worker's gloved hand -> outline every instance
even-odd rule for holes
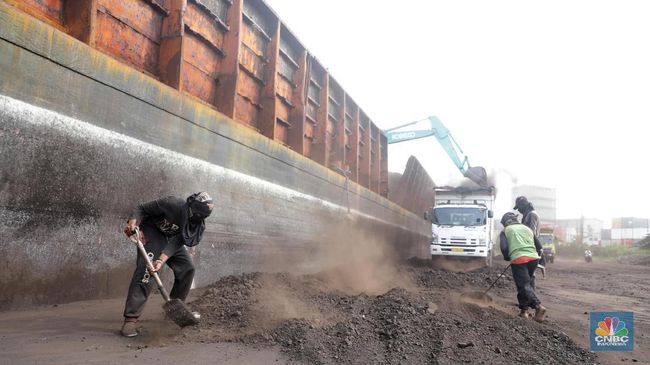
[[[137,220],[133,219],[131,219],[127,221],[127,225],[124,230],[124,233],[129,237],[131,237],[134,233],[135,235],[135,230],[137,226]]]
[[[130,237],[135,234],[135,231],[129,227],[128,226],[124,228],[124,232],[127,237]]]

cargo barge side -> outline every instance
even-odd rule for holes
[[[124,295],[135,255],[120,231],[128,212],[139,202],[170,194],[184,195],[197,190],[211,191],[217,200],[217,211],[209,220],[204,242],[197,248],[197,286],[206,285],[221,276],[253,271],[311,271],[332,241],[353,245],[361,239],[388,246],[401,257],[427,257],[432,230],[426,220],[388,200],[386,137],[262,1],[131,0],[127,1],[0,0],[0,257],[0,309]]]

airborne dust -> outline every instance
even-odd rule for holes
[[[473,303],[460,297],[463,292],[488,287],[504,268],[485,268],[469,271],[458,264],[450,271],[432,267],[428,260],[404,260],[384,241],[361,235],[352,228],[334,233],[320,246],[317,265],[321,270],[312,274],[294,275],[287,273],[255,273],[224,277],[206,288],[190,305],[202,313],[202,323],[197,327],[185,329],[175,340],[182,343],[232,341],[259,348],[278,346],[294,361],[313,364],[424,363],[449,363],[485,361],[492,363],[528,362],[595,363],[594,356],[576,345],[568,336],[547,326],[515,317],[511,309],[485,303]],[[504,276],[494,287],[515,291],[512,280]],[[536,347],[522,348],[515,344],[531,341],[537,343]]]

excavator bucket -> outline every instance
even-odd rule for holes
[[[477,166],[476,167],[472,167],[467,170],[465,174],[465,176],[477,184],[482,187],[486,187],[488,183],[487,180],[487,175],[486,171],[483,167]]]

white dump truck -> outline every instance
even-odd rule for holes
[[[495,197],[495,187],[477,188],[447,188],[435,188],[435,202],[429,214],[432,225],[433,239],[431,245],[431,251],[432,257],[441,256],[463,257],[484,260],[485,265],[490,266],[492,262],[494,243],[497,239],[494,231],[493,216],[493,208]]]

